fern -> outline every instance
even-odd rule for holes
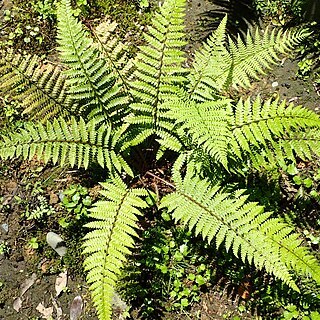
[[[27,55],[23,57],[22,55],[2,52],[0,60],[0,79],[1,83],[0,90],[10,95],[12,99],[18,99],[24,108],[23,114],[29,115],[29,119],[40,120],[43,122],[56,116],[68,116],[71,112],[71,102],[67,92],[67,87],[60,67],[48,63],[46,64],[40,63],[40,59],[36,56]]]
[[[184,139],[186,134],[190,136],[191,140],[188,144],[189,149],[195,151],[200,148],[204,152],[211,156],[213,160],[222,164],[226,169],[228,166],[229,142],[231,138],[231,133],[230,126],[228,122],[228,118],[230,113],[227,106],[230,104],[230,100],[224,99],[219,99],[198,103],[190,100],[188,104],[184,101],[178,100],[174,103],[170,103],[170,111],[167,112],[168,117],[176,120],[176,124],[181,124],[180,138]]]
[[[173,192],[166,194],[161,201],[161,209],[169,209],[177,223],[182,223],[209,242],[215,241],[217,247],[223,245],[244,261],[273,274],[295,290],[299,290],[293,279],[293,273],[310,276],[319,283],[320,266],[293,229],[270,212],[265,212],[257,203],[248,202],[243,190],[226,191],[227,181],[244,163],[256,168],[285,166],[298,158],[311,159],[320,155],[319,116],[309,110],[276,100],[263,102],[260,98],[236,102],[223,96],[223,92],[231,88],[248,87],[252,78],[256,78],[278,60],[281,53],[289,53],[294,45],[309,35],[306,30],[256,32],[234,41],[226,37],[226,18],[201,48],[195,52],[193,61],[187,63],[182,49],[185,45],[183,20],[185,11],[186,0],[166,0],[152,21],[133,66],[126,54],[126,48],[117,37],[112,35],[117,25],[104,23],[90,34],[73,15],[70,0],[62,0],[58,5],[58,43],[63,67],[41,64],[37,56],[1,55],[0,64],[1,90],[22,101],[33,122],[26,122],[19,131],[2,135],[0,142],[0,159],[31,159],[35,156],[48,163],[88,168],[94,162],[105,168],[111,180],[102,184],[105,199],[96,203],[90,214],[91,222],[86,226],[92,230],[85,236],[84,248],[87,277],[100,320],[111,320],[111,302],[118,275],[134,244],[138,218],[147,205],[143,198],[149,193],[145,190],[128,188],[120,178],[127,180],[125,173],[135,178],[140,174],[130,167],[135,153],[132,147],[147,141],[144,145],[150,152],[153,137],[160,147],[154,151],[154,158],[165,155],[164,151],[171,148],[178,157],[172,168],[174,185],[170,183]]]
[[[265,74],[264,69],[270,69],[270,66],[279,60],[279,53],[290,52],[295,45],[304,39],[310,34],[304,29],[297,31],[287,31],[285,32],[273,30],[270,33],[267,29],[262,36],[257,28],[254,36],[248,32],[244,42],[239,35],[236,42],[229,38],[227,44],[225,44],[225,33],[226,17],[217,29],[200,50],[195,53],[195,58],[193,66],[194,70],[191,72],[189,91],[193,98],[197,97],[201,100],[206,99],[212,95],[212,90],[226,90],[232,87],[246,87],[250,86],[250,79],[254,78],[258,78],[258,74]],[[229,46],[229,50],[225,49]]]
[[[293,229],[279,219],[270,218],[271,212],[263,212],[263,208],[252,202],[246,202],[247,196],[243,195],[243,191],[239,190],[232,194],[223,192],[219,185],[211,185],[208,181],[195,178],[189,171],[183,180],[176,172],[175,177],[176,191],[164,197],[161,203],[162,208],[168,208],[177,222],[181,221],[185,225],[191,230],[195,229],[196,235],[201,234],[203,238],[210,242],[215,238],[217,248],[223,243],[227,250],[232,250],[235,255],[239,255],[244,262],[254,263],[256,267],[265,269],[286,283],[295,290],[299,290],[292,278],[291,269],[297,272],[312,276],[313,279],[320,283],[320,266],[316,259],[301,245],[302,240],[298,239],[298,235],[293,233]]]
[[[116,84],[115,79],[106,61],[92,44],[92,40],[84,30],[81,25],[72,14],[72,9],[69,0],[63,0],[58,7],[58,15],[59,19],[58,26],[58,41],[60,53],[62,60],[69,68],[65,73],[69,87],[68,93],[72,100],[78,102],[81,106],[80,112],[83,116],[91,118],[97,115],[101,115],[110,125],[118,122],[124,114],[124,108],[127,103],[127,97],[122,95],[120,86]]]
[[[297,44],[307,37],[309,34],[304,28],[299,32],[284,31],[286,32],[272,30],[269,34],[267,29],[261,37],[259,30],[257,29],[253,37],[249,32],[246,38],[246,45],[239,36],[237,42],[233,42],[229,37],[229,55],[225,61],[226,66],[231,66],[231,68],[227,67],[225,69],[221,74],[217,74],[216,78],[218,82],[223,83],[226,88],[230,86],[239,87],[246,87],[250,86],[250,78],[258,78],[258,73],[264,73],[264,69],[268,68],[277,61],[279,60],[278,53],[283,53],[290,52],[293,48]]]
[[[217,83],[215,77],[217,70],[221,70],[221,66],[225,65],[225,59],[228,54],[225,44],[227,16],[226,15],[217,28],[199,50],[196,51],[193,63],[193,67],[188,77],[189,82],[188,85],[188,92],[191,99],[198,101],[212,100],[213,94],[219,92],[223,87]]]
[[[262,103],[259,97],[254,101],[249,100],[244,101],[240,100],[235,108],[230,124],[233,138],[230,142],[229,147],[232,153],[240,158],[244,153],[249,154],[256,167],[261,165],[265,166],[268,161],[275,161],[275,163],[284,163],[285,159],[295,161],[295,156],[293,150],[301,159],[310,159],[315,155],[319,155],[319,149],[317,146],[319,137],[318,130],[320,125],[319,116],[310,110],[291,104],[287,105],[286,100],[279,103],[279,99],[274,101],[269,100],[264,103]],[[311,127],[315,129],[310,131]]]
[[[4,136],[0,144],[0,157],[4,159],[20,157],[31,160],[36,155],[47,164],[51,159],[54,164],[59,162],[61,166],[67,165],[87,168],[90,163],[96,162],[105,167],[111,171],[117,170],[121,172],[124,168],[131,176],[132,172],[120,154],[115,153],[116,142],[111,131],[111,127],[104,124],[97,127],[94,121],[89,122],[86,124],[82,118],[78,122],[75,118],[71,118],[70,126],[65,120],[61,119],[55,119],[52,123],[48,121],[45,127],[42,123],[36,124],[29,123],[18,133],[13,133],[8,136]]]
[[[149,46],[141,46],[135,62],[136,70],[133,75],[134,80],[131,85],[132,89],[132,94],[135,99],[130,107],[134,115],[128,118],[128,123],[138,125],[141,132],[135,139],[133,143],[137,144],[144,140],[149,136],[156,133],[162,138],[167,140],[172,139],[175,146],[178,143],[176,139],[169,134],[173,127],[172,123],[164,115],[166,110],[163,106],[163,102],[178,92],[178,87],[183,85],[185,81],[185,77],[183,77],[185,70],[182,66],[185,60],[184,54],[180,49],[187,43],[184,41],[183,22],[185,0],[169,0],[163,4],[153,20],[153,25],[149,28],[148,33],[144,35]]]
[[[132,59],[129,59],[127,52],[128,50],[127,45],[123,44],[115,33],[117,27],[117,23],[113,22],[109,21],[105,21],[99,24],[93,33],[97,43],[97,46],[105,59],[107,60],[108,64],[117,80],[120,85],[122,85],[121,89],[124,91],[125,95],[132,97],[130,89],[129,80],[131,74],[134,70],[134,65]]]
[[[126,260],[126,256],[130,251],[134,245],[133,237],[138,237],[136,232],[138,216],[142,215],[140,210],[147,207],[147,203],[140,198],[147,195],[146,190],[140,189],[128,189],[120,178],[115,178],[107,183],[101,183],[103,189],[101,193],[107,200],[97,202],[91,211],[89,216],[95,221],[87,223],[86,227],[92,229],[84,238],[84,254],[88,255],[84,263],[85,268],[88,272],[87,276],[87,280],[91,285],[92,299],[97,308],[99,319],[111,319],[111,303],[114,293],[114,288],[121,268]]]

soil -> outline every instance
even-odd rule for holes
[[[252,86],[250,89],[250,95],[255,95],[260,94],[265,99],[278,97],[282,100],[284,99],[289,102],[309,108],[317,112],[320,110],[320,95],[316,85],[312,80],[312,76],[303,80],[297,76],[298,71],[297,60],[288,58],[283,60],[279,65],[274,67],[268,74],[259,81],[253,82]]]
[[[85,309],[83,319],[95,319],[94,313],[87,301],[89,296],[84,277],[78,272],[74,272],[79,266],[69,266],[45,241],[46,235],[50,230],[62,235],[63,231],[56,222],[56,217],[49,217],[45,222],[45,226],[35,221],[29,221],[22,217],[27,206],[31,208],[37,204],[37,197],[32,195],[41,184],[42,190],[41,194],[45,194],[49,202],[55,208],[58,215],[61,208],[58,202],[58,194],[72,183],[78,182],[77,171],[69,172],[59,168],[45,167],[39,162],[35,160],[30,162],[21,162],[17,164],[2,164],[0,180],[0,186],[2,203],[0,207],[0,243],[5,244],[6,250],[0,257],[0,319],[12,320],[23,319],[37,319],[41,315],[36,309],[40,302],[47,308],[56,305],[62,309],[61,317],[54,316],[54,319],[69,319],[69,309],[74,298],[79,295],[83,298]],[[56,297],[55,282],[60,273],[66,270],[70,270],[66,290]],[[37,277],[30,288],[21,296],[21,288],[26,281],[31,278],[33,273]],[[35,250],[28,246],[27,241],[33,236],[37,236],[40,249]],[[20,296],[23,303],[17,312],[14,308],[14,301]],[[67,248],[72,251],[80,248],[73,248],[78,245],[67,238]],[[54,307],[53,315],[57,314]],[[73,264],[78,262],[74,259]]]

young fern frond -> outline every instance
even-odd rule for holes
[[[184,40],[183,21],[185,6],[185,0],[167,0],[160,8],[160,13],[156,14],[151,27],[149,27],[148,32],[144,35],[147,45],[141,46],[135,62],[136,70],[133,75],[133,81],[131,85],[134,102],[130,106],[134,116],[129,117],[127,121],[132,124],[139,126],[144,133],[139,134],[140,139],[136,139],[136,143],[143,141],[146,137],[156,133],[167,137],[171,135],[172,124],[164,115],[163,102],[172,96],[177,94],[178,89],[186,80],[184,76],[185,70],[182,65],[185,60],[184,53],[180,50],[186,43]]]
[[[54,117],[59,116],[67,117],[71,112],[71,100],[67,93],[67,88],[65,78],[60,67],[51,65],[50,63],[45,64],[36,56],[16,54],[5,52],[0,53],[0,82],[1,80],[0,90],[6,94],[10,94],[10,98],[18,100],[24,108],[23,114],[27,114],[30,119],[44,122]]]
[[[84,119],[76,120],[73,116],[69,124],[62,118],[56,119],[52,122],[47,121],[46,126],[42,124],[27,123],[24,128],[17,132],[2,136],[0,143],[0,157],[3,159],[10,159],[20,157],[31,160],[35,155],[47,164],[51,159],[54,164],[58,163],[62,166],[67,165],[87,168],[90,163],[97,162],[100,166],[105,167],[112,172],[125,170],[128,174],[133,175],[131,170],[120,154],[115,151],[117,142],[110,126],[103,124],[98,127],[94,121],[85,123]]]
[[[132,95],[130,90],[128,78],[132,75],[134,65],[133,60],[128,58],[127,51],[127,46],[121,42],[119,38],[115,33],[117,27],[117,23],[109,21],[101,22],[93,32],[96,42],[98,48],[107,62],[119,84],[126,95],[132,98]]]
[[[255,166],[262,165],[267,159],[276,160],[278,164],[286,161],[284,159],[295,161],[295,157],[293,151],[301,158],[306,159],[319,154],[319,148],[317,145],[319,138],[318,130],[313,131],[314,128],[320,129],[320,120],[319,116],[310,110],[302,107],[291,104],[287,105],[286,100],[280,103],[278,99],[274,101],[270,100],[263,103],[258,96],[253,102],[249,98],[245,101],[240,100],[234,108],[230,123],[233,138],[228,147],[232,154],[242,159],[243,154],[248,154],[252,159]]]
[[[161,202],[161,208],[168,208],[176,221],[180,221],[191,230],[195,229],[195,235],[199,234],[210,243],[215,238],[216,246],[224,245],[227,251],[231,249],[236,256],[240,256],[243,261],[252,263],[259,269],[265,268],[267,272],[272,273],[295,290],[300,291],[292,278],[291,270],[310,276],[320,284],[320,266],[316,259],[310,254],[307,249],[301,246],[301,242],[291,228],[280,219],[271,218],[271,212],[263,212],[263,207],[251,202],[247,202],[247,196],[243,195],[243,190],[238,190],[231,194],[223,191],[219,185],[212,185],[209,181],[193,176],[192,170],[187,171],[185,178],[181,178],[180,173],[176,170],[173,176],[176,184],[176,191],[164,197]],[[295,240],[291,243],[288,239]]]
[[[97,309],[99,319],[106,320],[111,319],[112,309],[112,300],[116,284],[120,271],[126,260],[126,255],[130,254],[131,250],[134,245],[134,237],[138,237],[136,232],[138,216],[142,215],[141,210],[149,205],[141,198],[148,195],[147,191],[143,189],[130,189],[123,183],[119,177],[115,177],[109,182],[101,183],[103,190],[100,192],[107,200],[98,201],[90,211],[89,217],[94,220],[88,223],[85,227],[92,229],[84,238],[83,253],[87,255],[84,264],[85,269],[87,272],[87,280],[90,285],[92,296],[92,300]]]
[[[222,84],[217,82],[213,76],[216,70],[220,70],[221,66],[223,66],[225,62],[224,60],[228,53],[225,45],[227,17],[226,15],[217,28],[199,50],[196,51],[191,71],[188,77],[189,82],[188,85],[188,92],[191,99],[201,102],[213,99],[213,94],[223,89]]]
[[[107,62],[102,56],[98,49],[93,46],[93,41],[83,29],[82,25],[73,15],[70,0],[62,0],[58,7],[58,35],[57,39],[62,60],[69,69],[65,71],[69,88],[68,93],[72,100],[77,102],[81,107],[79,111],[85,117],[92,118],[95,116],[100,115],[111,125],[120,121],[125,113],[124,107],[128,101],[127,97],[121,93],[121,88],[116,82]]]

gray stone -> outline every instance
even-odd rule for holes
[[[46,237],[46,240],[50,247],[52,247],[62,258],[66,253],[67,249],[64,241],[59,235],[53,232],[49,232]]]
[[[5,233],[8,233],[9,229],[9,227],[7,223],[2,223],[4,224],[0,224],[2,225],[0,226],[2,231]]]

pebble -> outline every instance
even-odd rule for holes
[[[83,306],[83,302],[81,296],[76,296],[78,297],[75,297],[71,304],[70,311],[70,320],[77,320],[80,316],[82,312]]]
[[[66,253],[67,249],[64,241],[59,235],[53,232],[49,232],[46,237],[46,240],[50,247],[52,247],[62,258]]]
[[[59,191],[58,196],[60,201],[62,202],[65,195],[64,194],[62,191]]]
[[[272,82],[271,86],[274,88],[278,86],[280,84],[276,81],[274,82]]]
[[[3,223],[2,225],[1,223],[1,231],[2,229],[4,233],[8,233],[9,229],[9,227],[7,223]]]

